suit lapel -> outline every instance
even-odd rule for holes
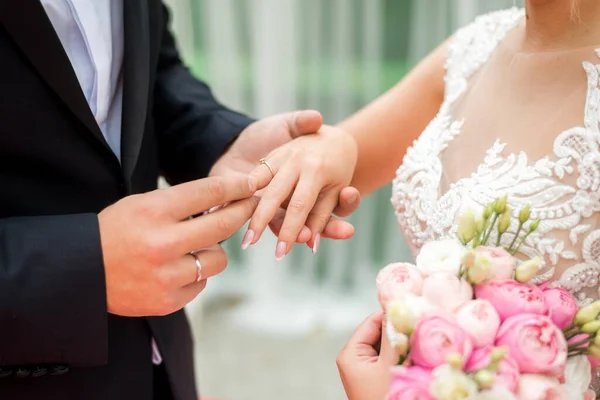
[[[0,21],[8,33],[39,74],[68,107],[106,148],[110,149],[101,132],[89,107],[68,57],[44,9],[39,0],[22,0],[10,1],[0,0]],[[130,3],[136,1],[126,1]]]
[[[125,180],[128,186],[137,162],[144,133],[148,105],[150,50],[150,39],[148,5],[147,0],[123,0],[124,10],[124,63],[123,68],[124,78],[122,125],[121,158]]]

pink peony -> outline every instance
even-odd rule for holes
[[[417,366],[410,367],[396,367],[392,368],[392,382],[386,399],[391,400],[402,400],[406,399],[417,400],[434,400],[430,393],[429,388],[433,378],[431,371]]]
[[[567,394],[556,379],[541,375],[522,374],[520,378],[519,383],[519,387],[518,400],[568,400]]]
[[[564,375],[564,370],[567,358],[567,343],[560,329],[553,323],[549,317],[535,314],[520,314],[508,318],[499,329],[496,341],[497,346],[506,346],[511,356],[517,363],[522,373],[547,374],[558,378]]]
[[[406,293],[412,293],[420,296],[423,280],[420,272],[414,265],[407,263],[395,263],[388,265],[378,273],[376,280],[378,291],[378,298],[383,308],[385,308],[386,303]]]
[[[469,334],[462,330],[452,315],[445,315],[437,313],[423,315],[418,322],[413,333],[410,338],[411,359],[414,364],[429,369],[433,369],[447,362],[449,356],[455,354],[460,355],[466,361],[470,357],[473,347]]]
[[[454,275],[446,273],[436,273],[426,278],[423,283],[422,294],[432,304],[448,311],[453,311],[466,302],[472,299],[473,295],[473,290],[471,285],[466,281]]]
[[[513,280],[508,279],[506,280],[492,281],[476,286],[475,292],[477,298],[488,300],[494,307],[503,321],[512,316],[525,313],[529,314],[548,315],[549,309],[542,291],[536,285],[519,283]]]
[[[513,393],[516,393],[518,388],[519,374],[519,368],[515,360],[507,353],[498,365],[498,369],[495,373],[495,385],[503,386]],[[492,345],[475,349],[465,366],[465,371],[469,373],[488,368],[492,362],[491,353],[493,348]]]
[[[490,268],[487,281],[509,279],[513,277],[513,273],[516,266],[516,259],[508,253],[503,247],[494,247],[480,246],[475,249],[475,256],[482,256],[489,260]]]
[[[471,300],[462,305],[456,312],[457,323],[470,335],[474,345],[480,347],[493,344],[500,325],[500,317],[490,302],[482,299]]]
[[[575,299],[571,293],[564,289],[560,288],[552,288],[543,290],[544,297],[551,311],[550,314],[553,321],[560,329],[565,329],[573,322],[575,315],[579,309]]]

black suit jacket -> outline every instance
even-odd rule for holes
[[[152,397],[151,337],[157,339],[176,399],[196,400],[190,330],[183,311],[157,318],[125,318],[107,314],[103,261],[96,213],[126,195],[154,190],[161,172],[172,184],[204,177],[225,148],[251,120],[218,104],[207,86],[192,77],[180,60],[172,37],[167,28],[167,13],[160,0],[123,0],[125,39],[123,74],[124,80],[121,163],[116,158],[105,141],[88,106],[67,56],[39,0],[0,0],[0,378],[0,399],[75,399],[146,400]]]

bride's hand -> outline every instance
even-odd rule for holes
[[[274,150],[264,158],[265,161],[252,172],[252,176],[257,177],[259,188],[264,187],[261,200],[251,219],[246,237],[246,245],[256,243],[281,206],[287,208],[283,222],[279,231],[276,257],[280,259],[287,254],[304,226],[308,227],[312,235],[311,242],[314,253],[318,247],[320,238],[338,202],[341,190],[348,186],[353,176],[357,158],[357,147],[353,137],[338,129],[330,126],[323,126],[317,134],[302,136]]]
[[[338,356],[337,363],[343,385],[349,400],[383,400],[389,387],[391,376],[390,367],[397,363],[398,357],[390,345],[385,334],[382,334],[382,325],[384,321],[383,313],[379,312],[370,316],[359,326]]]

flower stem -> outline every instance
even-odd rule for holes
[[[499,216],[500,215],[494,212],[494,216],[490,225],[489,229],[486,234],[485,234],[481,244],[482,245],[484,246],[487,245],[487,241],[488,241],[492,231],[493,231],[494,227]]]
[[[518,228],[510,245],[508,249],[506,250],[509,252],[511,251],[513,247],[516,242],[521,231],[523,226],[523,223],[519,222]]]
[[[514,255],[518,252],[522,245],[528,237],[532,232],[531,231],[529,232],[523,236],[523,237],[519,242],[518,246],[509,254]]]

